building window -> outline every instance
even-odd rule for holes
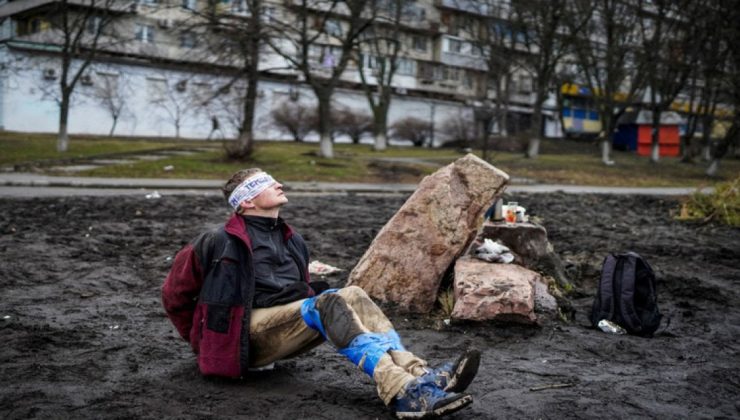
[[[100,30],[102,19],[100,16],[92,16],[90,17],[89,17],[86,23],[86,29],[89,34],[93,34],[93,35],[97,34]]]
[[[416,61],[411,59],[403,58],[398,58],[397,61],[397,74],[402,75],[408,75],[412,76],[416,74]]]
[[[336,37],[342,37],[342,27],[340,22],[336,20],[332,19],[327,19],[325,22],[325,31],[328,35]]]
[[[249,15],[247,0],[235,0],[232,4],[231,9],[233,13],[243,15]]]
[[[522,75],[518,77],[516,85],[517,91],[519,93],[527,94],[532,92],[533,88],[532,83],[532,77]]]
[[[458,53],[458,54],[462,52],[463,44],[463,42],[459,40],[455,39],[454,39],[449,38],[445,39],[445,47],[446,45],[445,51],[448,52],[454,53]]]
[[[367,69],[376,69],[380,67],[379,57],[371,55],[363,55],[363,67]]]
[[[464,71],[463,76],[463,85],[466,89],[473,90],[475,87],[475,81],[473,75],[468,71]]]
[[[182,8],[189,10],[196,10],[196,4],[197,0],[182,0]]]
[[[154,26],[141,24],[136,24],[136,40],[140,41],[144,43],[154,43]]]
[[[261,20],[264,22],[272,22],[276,18],[277,8],[272,6],[268,6],[264,8],[264,9],[261,16]]]
[[[427,50],[427,38],[426,38],[422,36],[418,36],[414,35],[413,37],[412,35],[412,47],[415,51],[422,52],[426,52]]]
[[[180,46],[183,48],[192,48],[196,47],[197,43],[197,39],[195,33],[191,32],[185,32],[181,34],[180,39]]]
[[[49,29],[49,23],[42,18],[33,18],[28,21],[28,29],[27,33],[31,34],[45,31]]]

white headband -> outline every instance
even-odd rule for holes
[[[231,206],[235,209],[237,209],[242,201],[251,200],[275,183],[275,181],[268,173],[260,172],[244,180],[230,195],[228,201]]]

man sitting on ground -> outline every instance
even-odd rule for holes
[[[279,217],[280,208],[288,202],[280,184],[260,169],[254,168],[236,172],[222,190],[234,213],[224,226],[201,234],[178,253],[162,288],[162,299],[166,312],[182,337],[189,342],[197,356],[198,365],[203,374],[237,378],[246,376],[249,370],[269,366],[276,361],[301,354],[326,341],[374,380],[380,397],[399,418],[416,418],[448,414],[469,405],[473,398],[463,392],[477,373],[480,355],[477,350],[468,350],[453,363],[449,362],[435,369],[428,368],[426,362],[405,349],[390,321],[361,288],[355,286],[330,290],[328,283],[321,281],[311,282],[308,271],[309,253],[303,238]]]

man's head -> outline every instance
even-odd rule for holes
[[[282,184],[278,183],[268,174],[258,168],[251,168],[238,171],[228,180],[222,190],[228,204],[239,214],[247,214],[271,217],[277,217],[280,207],[289,201],[282,191]]]

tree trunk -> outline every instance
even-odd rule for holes
[[[611,145],[608,137],[601,141],[602,158],[602,162],[606,165],[612,165],[615,163],[610,158]]]
[[[660,133],[660,118],[661,112],[655,108],[653,108],[652,117],[651,145],[651,157],[650,159],[652,163],[658,163],[660,158],[660,147],[659,143]]]
[[[525,156],[528,158],[534,159],[538,158],[541,139],[540,138],[540,131],[542,123],[542,105],[539,99],[539,94],[538,97],[538,101],[534,107],[532,117],[532,122],[530,130],[530,139],[527,151]]]
[[[376,107],[373,107],[374,117],[374,125],[373,129],[375,138],[374,143],[374,151],[383,151],[387,149],[387,122],[388,106],[382,104]]]
[[[63,91],[60,106],[59,129],[57,140],[57,151],[61,153],[62,152],[66,152],[68,149],[69,140],[68,135],[68,119],[69,111],[70,93]]]
[[[112,126],[109,133],[109,137],[112,137],[114,134],[115,129],[117,124],[118,116],[114,116]]]
[[[316,94],[318,101],[319,123],[320,149],[320,156],[329,159],[333,159],[333,145],[331,137],[330,107],[331,109],[330,101],[331,95],[327,95],[322,93],[323,94]]]
[[[482,159],[488,162],[489,158],[489,130],[492,119],[493,118],[482,118],[479,120],[478,129],[479,136],[482,152]]]
[[[239,150],[239,155],[242,159],[250,157],[254,149],[253,126],[258,90],[259,71],[258,66],[260,55],[260,39],[259,34],[261,30],[260,14],[257,12],[260,10],[261,2],[251,2],[251,9],[257,11],[252,13],[250,25],[252,32],[248,41],[248,50],[245,55],[248,57],[246,77],[248,77],[246,95],[243,102],[243,112],[241,124],[237,141],[237,146]]]
[[[602,111],[601,117],[604,122],[604,127],[601,145],[602,163],[608,166],[614,165],[615,162],[610,157],[611,152],[612,136],[616,122],[616,119],[611,111],[607,116]],[[611,103],[607,105],[607,109],[613,109],[613,105]]]
[[[717,174],[719,170],[720,162],[721,159],[714,157],[711,161],[711,162],[706,171],[706,175],[710,177],[715,177]]]

